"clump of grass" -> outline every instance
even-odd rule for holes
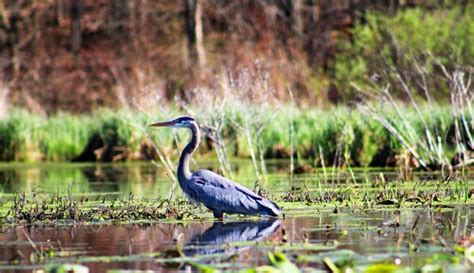
[[[38,140],[43,159],[49,161],[69,161],[79,156],[84,150],[92,135],[92,133],[95,128],[92,117],[83,115],[75,115],[63,113],[60,113],[48,118],[39,129],[38,136]]]
[[[103,147],[97,150],[96,151],[98,157],[106,161],[117,161],[121,159],[127,159],[129,155],[133,151],[139,150],[139,144],[141,140],[136,138],[134,132],[133,128],[128,122],[120,113],[116,113],[109,110],[103,110],[98,114],[99,120],[96,133],[99,135],[103,143]]]
[[[397,87],[389,84],[384,86],[374,85],[379,88],[379,99],[374,101],[368,101],[359,105],[358,109],[368,117],[378,121],[389,132],[394,136],[414,160],[414,168],[433,169],[440,169],[464,166],[470,162],[468,151],[473,150],[472,127],[472,90],[471,85],[472,70],[467,75],[459,69],[449,74],[444,66],[439,63],[440,69],[445,71],[446,80],[449,84],[452,100],[451,109],[441,107],[432,103],[431,99],[430,88],[426,83],[426,79],[430,77],[427,71],[420,68],[417,76],[422,79],[421,88],[425,91],[426,106],[422,107],[415,97],[414,91],[417,87],[407,80],[405,76],[394,70],[393,73],[400,87],[409,99],[412,111],[408,112],[402,109],[407,107],[393,98],[392,89]],[[458,159],[453,158],[455,154]]]
[[[36,161],[41,159],[41,155],[38,142],[36,142],[39,129],[44,122],[43,117],[31,114],[25,110],[19,109],[13,109],[9,114],[7,118],[0,120],[0,159],[6,161]]]

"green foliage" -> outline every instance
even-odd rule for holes
[[[14,109],[7,119],[0,120],[0,160],[8,160],[29,161],[38,159],[38,144],[33,140],[37,139],[38,130],[44,121],[44,119],[36,115],[32,115],[26,111],[21,109]]]
[[[102,140],[106,145],[113,146],[121,146],[126,147],[132,143],[132,128],[128,122],[121,115],[110,110],[105,110],[100,112],[99,116],[98,127],[98,132]]]
[[[339,46],[339,53],[336,57],[335,64],[335,79],[341,89],[348,92],[349,97],[355,95],[350,85],[353,81],[364,90],[370,85],[369,80],[373,75],[384,78],[389,81],[392,76],[390,70],[395,67],[397,71],[402,71],[406,75],[416,72],[414,62],[418,63],[430,74],[442,74],[440,70],[434,68],[435,62],[434,58],[449,69],[454,68],[454,65],[468,66],[473,64],[474,56],[474,10],[471,5],[463,11],[459,8],[430,10],[422,9],[408,9],[398,12],[392,17],[376,12],[368,12],[366,24],[360,23],[350,31],[353,39],[342,41]],[[433,91],[440,95],[447,95],[447,88],[439,81],[433,84],[437,88]]]
[[[93,129],[93,121],[91,117],[87,116],[80,116],[69,114],[60,114],[62,113],[50,117],[47,121],[42,124],[38,137],[38,140],[41,152],[45,160],[56,161],[65,161],[70,160],[80,155],[80,154],[85,148],[92,134]]]

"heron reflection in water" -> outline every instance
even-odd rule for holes
[[[184,149],[180,157],[177,173],[179,184],[181,188],[188,198],[197,203],[201,203],[213,212],[214,218],[223,219],[224,213],[231,214],[260,215],[277,217],[280,213],[280,208],[274,203],[258,195],[246,188],[226,178],[208,170],[199,170],[193,173],[190,172],[189,163],[192,155],[199,145],[201,137],[200,128],[194,119],[187,116],[183,116],[170,121],[163,122],[159,122],[149,125],[155,127],[162,127],[185,128],[190,129],[192,136],[191,140]]]
[[[223,244],[239,242],[258,241],[263,239],[271,235],[279,228],[281,224],[279,220],[275,219],[273,220],[253,221],[231,222],[227,223],[219,222],[214,222],[213,226],[208,229],[201,234],[190,239],[186,244],[184,254],[189,257],[197,255],[201,255],[224,254],[231,255],[238,251],[246,249],[246,247],[236,247],[222,248]]]

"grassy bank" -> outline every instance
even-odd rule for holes
[[[326,111],[292,109],[288,106],[259,113],[258,122],[254,116],[247,117],[246,111],[224,112],[226,118],[219,124],[222,128],[217,136],[223,138],[218,144],[215,135],[210,128],[205,129],[214,141],[204,139],[199,151],[201,155],[215,156],[214,151],[222,145],[227,157],[251,157],[253,153],[261,153],[264,158],[289,158],[292,153],[298,159],[309,159],[317,166],[325,165],[378,166],[397,165],[409,159],[407,148],[396,135],[391,132],[379,121],[358,111],[343,107],[335,108]],[[148,115],[136,112],[101,110],[89,115],[58,114],[46,117],[33,114],[21,109],[16,109],[0,122],[0,159],[4,161],[94,161],[145,160],[158,157],[154,146],[167,158],[177,158],[179,151],[188,139],[187,132],[168,129],[155,130],[146,126],[153,121],[169,119],[184,113],[174,110]],[[419,115],[412,109],[407,109],[404,116],[399,116],[395,111],[383,113],[393,126],[408,126],[415,138],[424,140],[428,129],[438,139],[443,159],[448,163],[456,153],[456,145],[450,145],[450,128],[454,122],[449,107],[439,107],[434,109],[423,107]],[[203,127],[210,126],[206,116],[195,116]]]

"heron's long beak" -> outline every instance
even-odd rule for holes
[[[151,124],[148,126],[155,127],[171,127],[175,125],[176,124],[172,121],[167,121],[165,122],[159,122]]]

